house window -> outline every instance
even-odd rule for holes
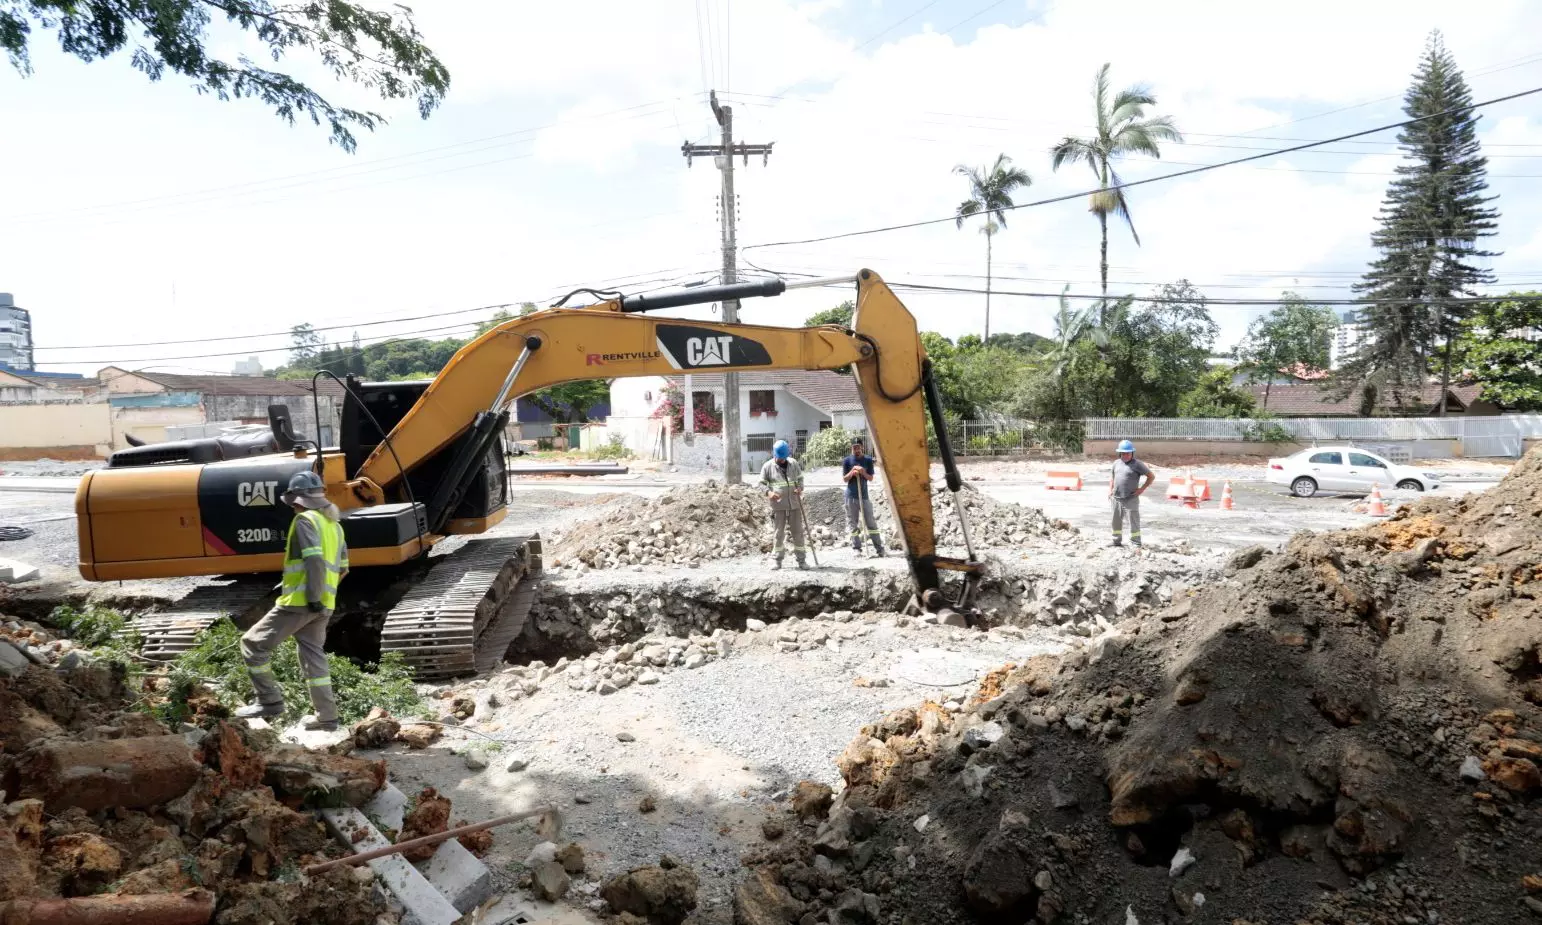
[[[704,410],[710,413],[716,413],[714,397],[714,393],[709,391],[692,391],[692,404],[694,409],[699,410]]]
[[[829,429],[833,426],[833,422],[829,420],[821,420],[818,425],[818,429],[821,431]]]
[[[746,451],[752,453],[771,453],[776,438],[774,433],[767,433],[763,434],[751,434],[746,436]]]
[[[775,404],[775,390],[750,390],[749,395],[750,412],[752,416],[776,416],[777,412]]]
[[[795,433],[795,452],[800,455],[806,450],[808,435],[808,430],[797,430]]]

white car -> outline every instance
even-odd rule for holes
[[[1319,492],[1368,494],[1375,483],[1385,489],[1395,488],[1408,491],[1428,491],[1440,487],[1440,474],[1392,463],[1366,449],[1347,446],[1327,446],[1306,449],[1287,457],[1269,460],[1266,480],[1270,483],[1287,486],[1296,497],[1310,497]]]

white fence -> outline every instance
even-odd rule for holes
[[[1455,416],[1428,418],[1317,418],[1219,419],[1089,418],[1085,422],[1087,440],[1126,439],[1230,441],[1257,440],[1276,427],[1302,444],[1338,441],[1361,443],[1400,443],[1442,440],[1460,442],[1465,456],[1520,457],[1524,440],[1542,437],[1542,414],[1518,414],[1494,416]]]

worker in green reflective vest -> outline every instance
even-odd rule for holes
[[[275,607],[242,636],[241,649],[256,694],[254,702],[235,711],[241,718],[276,717],[285,712],[284,696],[270,664],[274,650],[288,637],[295,637],[315,714],[301,722],[305,730],[337,730],[338,715],[324,647],[329,620],[335,608],[338,585],[348,570],[348,551],[338,508],[326,498],[323,480],[311,470],[295,474],[282,498],[296,512],[288,532],[280,596]]]

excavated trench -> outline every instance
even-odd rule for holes
[[[651,636],[710,635],[715,628],[741,632],[750,618],[769,623],[828,612],[903,611],[912,598],[913,586],[900,559],[831,565],[815,570],[766,571],[757,561],[729,563],[710,569],[591,570],[581,574],[559,569],[545,576],[525,630],[510,648],[507,660],[517,663],[577,656]],[[1213,577],[1220,570],[1219,558],[1198,555],[1098,556],[1038,556],[1029,560],[991,556],[974,601],[980,612],[975,625],[1065,625],[1089,637],[1146,609],[1166,606],[1183,590]]]

